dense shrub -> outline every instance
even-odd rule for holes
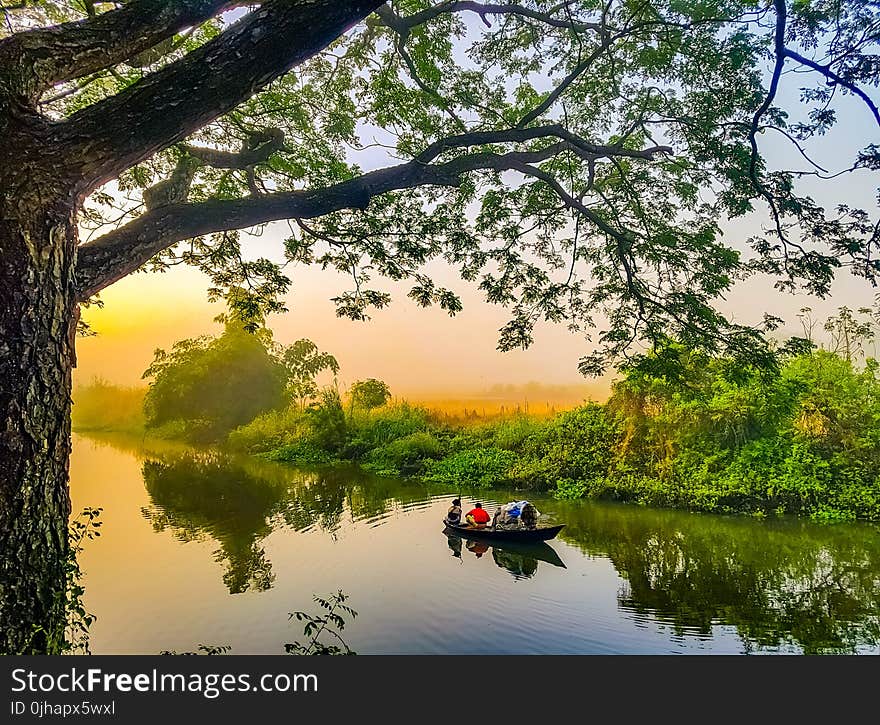
[[[511,482],[513,468],[517,460],[517,455],[512,451],[496,448],[478,448],[456,451],[442,459],[428,463],[424,479],[462,486],[488,487]]]
[[[429,462],[442,455],[443,447],[440,441],[433,435],[427,432],[417,432],[392,441],[371,451],[366,458],[365,466],[379,474],[411,476],[423,473]]]
[[[308,421],[303,411],[294,405],[280,410],[269,411],[258,416],[249,423],[230,432],[228,438],[228,444],[235,450],[251,453],[261,453],[287,446],[308,437],[309,429]]]
[[[195,435],[206,435],[210,439],[223,437],[234,428],[247,423],[266,410],[279,407],[284,403],[286,376],[284,368],[271,353],[267,336],[249,333],[236,323],[228,322],[222,335],[216,338],[206,336],[177,342],[169,353],[158,349],[153,362],[143,376],[152,380],[144,402],[144,410],[147,427],[156,429],[177,421],[190,421],[198,430],[183,436],[191,441]]]
[[[430,415],[426,409],[406,403],[400,403],[367,410],[354,409],[350,417],[350,438],[347,444],[347,457],[358,460],[367,458],[375,450],[383,447],[395,441],[417,433],[429,432],[433,427]]]

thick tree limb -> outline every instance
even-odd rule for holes
[[[476,131],[445,138],[432,144],[416,157],[417,162],[429,163],[449,149],[500,143],[520,143],[541,138],[557,138],[565,142],[577,153],[587,160],[608,157],[627,157],[648,160],[653,160],[657,154],[665,154],[673,152],[670,146],[657,146],[642,150],[630,149],[617,145],[600,145],[587,142],[558,124],[493,131]]]
[[[233,169],[244,170],[267,161],[271,155],[282,148],[284,144],[284,133],[279,129],[268,129],[251,135],[241,152],[232,152],[185,144],[181,146],[189,154],[208,166],[219,169]]]
[[[641,150],[589,143],[558,124],[538,127],[465,133],[447,138],[430,145],[411,162],[371,172],[355,179],[322,189],[259,195],[245,199],[208,201],[196,204],[174,203],[173,198],[124,226],[80,247],[77,277],[81,298],[86,299],[142,265],[159,252],[180,241],[219,231],[245,228],[275,220],[313,218],[346,208],[365,208],[373,197],[392,191],[426,185],[457,186],[464,173],[481,170],[515,170],[535,176],[535,170],[530,165],[569,151],[592,163],[601,158],[627,157],[648,160],[672,151],[669,147],[659,146]],[[501,154],[482,152],[465,154],[445,163],[433,164],[445,151],[492,144],[529,142],[538,139],[557,139],[542,149]],[[198,148],[197,159],[200,153],[227,168],[243,168],[236,163],[243,155]],[[281,141],[277,135],[256,147],[255,153]],[[607,233],[604,223],[588,210],[586,216]]]
[[[399,16],[389,9],[382,16],[383,22],[403,36],[407,36],[412,28],[423,24],[445,13],[460,12],[472,12],[478,14],[487,25],[487,15],[513,15],[535,20],[550,26],[578,31],[594,31],[603,29],[602,23],[581,22],[568,17],[562,18],[514,3],[482,3],[469,0],[446,0],[431,8],[406,16]]]
[[[180,141],[240,103],[299,63],[320,51],[381,4],[381,0],[270,0],[206,44],[116,95],[82,110],[60,125],[58,140],[69,148],[73,175],[80,180],[76,193],[83,195],[168,146]]]
[[[220,231],[246,228],[277,220],[314,218],[344,209],[365,209],[373,197],[392,191],[428,185],[457,187],[463,174],[481,170],[505,171],[521,168],[522,164],[539,163],[567,149],[568,144],[558,143],[537,151],[513,152],[506,154],[476,153],[460,157],[443,164],[431,165],[415,161],[371,172],[354,179],[321,189],[259,195],[233,200],[215,200],[192,204],[174,204],[155,209],[124,226],[80,247],[78,251],[77,284],[80,299],[85,300],[140,267],[158,253],[180,241]]]
[[[200,24],[234,3],[229,0],[133,0],[119,8],[84,20],[17,33],[0,42],[0,86],[5,85],[7,92],[32,100],[55,84],[85,76],[115,65],[152,47],[187,27]]]

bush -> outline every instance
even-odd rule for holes
[[[222,438],[232,429],[250,422],[259,414],[283,404],[286,380],[285,368],[270,352],[271,342],[267,331],[261,330],[252,335],[237,323],[229,321],[222,335],[216,338],[206,336],[177,342],[169,353],[157,349],[153,362],[143,376],[152,380],[144,402],[144,410],[147,427],[155,429],[179,420],[207,421],[208,425],[200,425],[200,430],[213,432],[214,438]]]
[[[585,497],[588,492],[588,487],[584,482],[565,478],[557,481],[557,485],[554,494],[555,498],[560,499],[577,499]]]
[[[309,440],[303,439],[281,446],[263,454],[262,457],[273,461],[316,465],[331,463],[336,460],[332,455]]]
[[[312,404],[306,410],[306,417],[310,429],[309,438],[318,447],[329,453],[337,454],[345,448],[348,436],[348,425],[338,390],[334,388],[326,388],[320,392],[318,402]]]
[[[230,432],[227,440],[230,447],[239,451],[251,453],[263,453],[273,449],[291,445],[309,435],[309,423],[303,411],[292,406],[278,411],[270,411],[259,416],[249,423]]]
[[[428,432],[417,432],[391,442],[386,445],[372,451],[367,458],[365,467],[383,475],[395,475],[410,476],[422,473],[430,461],[441,456],[443,449],[442,445],[438,439]]]
[[[548,424],[535,418],[524,415],[518,415],[508,418],[503,418],[488,427],[491,431],[491,440],[494,447],[509,450],[523,452],[533,447],[538,440],[543,436]]]
[[[479,448],[457,451],[440,460],[429,462],[424,479],[465,486],[487,487],[511,481],[511,472],[517,460],[517,456],[514,452],[497,448]]]
[[[372,451],[383,447],[396,440],[402,439],[417,433],[425,433],[430,431],[432,427],[430,415],[426,409],[405,403],[377,408],[368,411],[354,410],[350,423],[351,435],[345,456],[355,460],[367,458]]]
[[[616,449],[620,441],[619,421],[601,406],[596,404],[589,404],[558,415],[544,430],[542,440],[536,441],[534,447],[547,467],[555,472],[556,477],[582,481],[606,477],[611,467]]]

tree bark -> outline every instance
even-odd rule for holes
[[[33,174],[19,173],[18,179],[27,179],[28,187],[11,182],[8,168],[0,172],[0,653],[51,653],[59,648],[65,628],[66,565],[68,553],[70,418],[71,369],[74,364],[74,338],[77,310],[74,291],[76,232],[72,206],[61,202],[46,205],[46,187],[33,182]]]
[[[378,6],[383,0],[269,0],[212,40],[115,95],[59,122],[38,114],[33,101],[47,87],[114,64],[176,32],[182,23],[199,22],[227,4],[213,0],[144,0],[78,23],[16,34],[0,43],[0,374],[0,653],[50,653],[64,644],[70,547],[68,539],[71,370],[75,363],[74,339],[78,310],[75,284],[77,248],[76,213],[85,195],[100,184],[190,134],[248,98],[289,69],[324,48]]]

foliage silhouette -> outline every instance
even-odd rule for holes
[[[288,654],[307,655],[352,655],[356,654],[345,641],[341,634],[346,625],[346,615],[352,618],[357,617],[357,612],[345,603],[349,597],[340,590],[326,598],[315,595],[313,599],[324,612],[313,615],[300,610],[289,614],[289,618],[304,622],[303,633],[309,639],[305,642],[297,642],[285,644],[285,650]],[[321,641],[322,636],[335,638],[329,643]]]

